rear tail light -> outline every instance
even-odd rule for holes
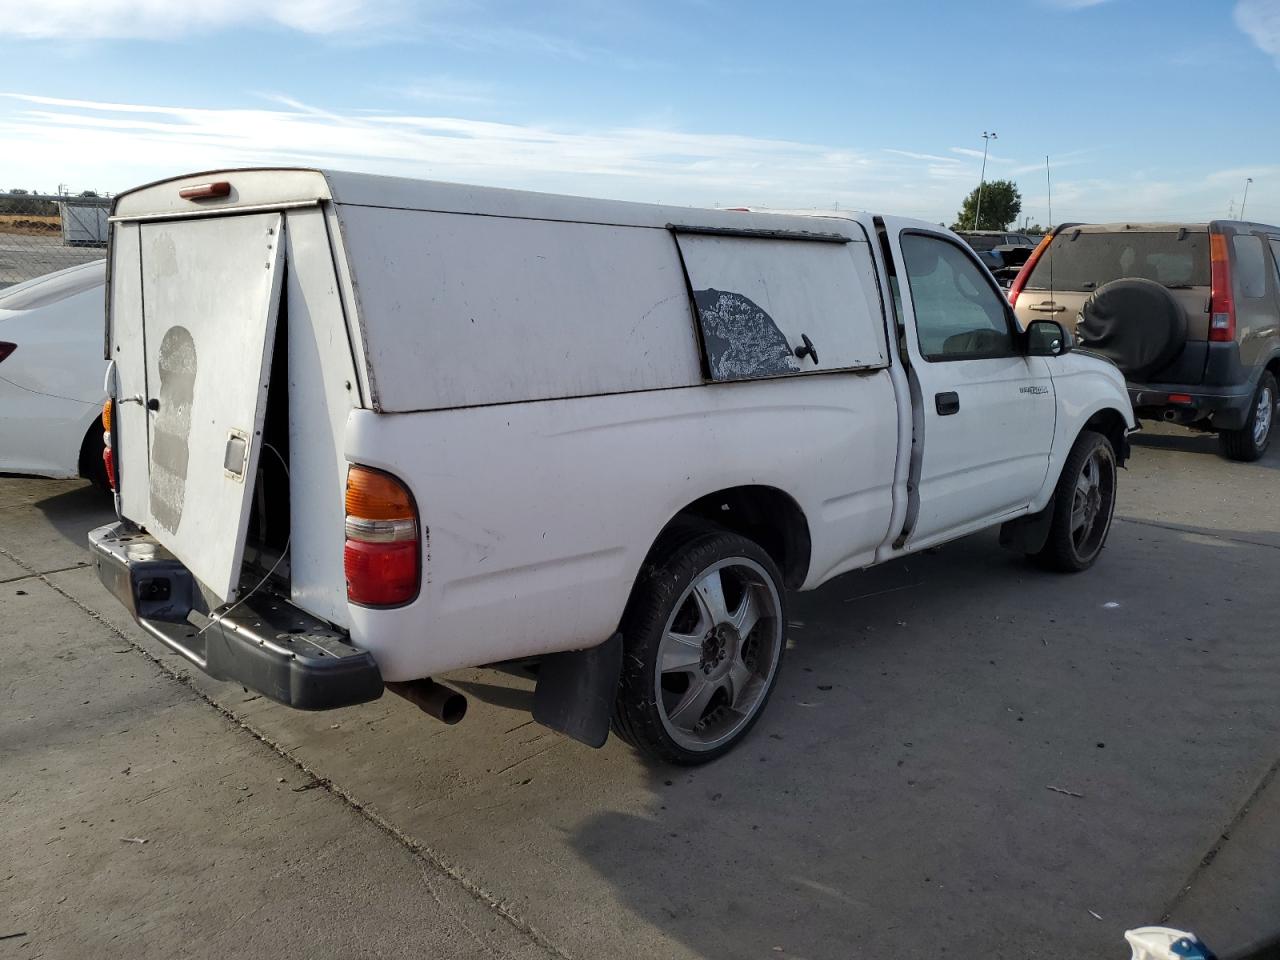
[[[344,562],[348,601],[366,606],[397,606],[411,601],[418,593],[420,578],[420,545],[418,515],[412,496],[402,482],[388,473],[353,464],[347,476]]]
[[[103,450],[102,455],[104,470],[110,489],[116,490],[117,486],[113,448],[113,433],[112,428],[114,408],[114,401],[109,399],[104,402],[101,418],[103,429]]]
[[[1011,306],[1015,306],[1018,298],[1041,257],[1051,243],[1055,234],[1051,231],[1045,235],[1029,257],[1017,275],[1008,293],[1008,298]]]
[[[1230,342],[1236,338],[1236,319],[1226,238],[1222,233],[1211,233],[1210,239],[1211,291],[1209,341]]]
[[[0,341],[0,362],[5,359],[16,350],[16,344],[8,342],[4,342]]]
[[[1192,395],[1176,393],[1174,394],[1169,394],[1167,399],[1169,403],[1180,404],[1191,404],[1193,401]]]

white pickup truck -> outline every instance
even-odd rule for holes
[[[1000,523],[1005,544],[1062,571],[1088,568],[1105,544],[1133,416],[1122,376],[1108,362],[1080,354],[1053,320],[1020,330],[1002,293],[965,243],[932,224],[866,214],[789,215],[642,205],[301,169],[248,169],[190,176],[145,186],[115,198],[109,254],[107,439],[120,521],[90,534],[100,577],[149,632],[205,670],[303,710],[347,706],[396,690],[443,720],[458,719],[466,700],[428,678],[461,667],[500,664],[536,669],[534,718],[587,743],[603,744],[610,729],[663,761],[696,764],[721,754],[746,735],[768,701],[786,645],[786,594]]]

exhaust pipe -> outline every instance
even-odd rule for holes
[[[467,710],[467,700],[464,695],[429,678],[405,682],[385,682],[386,689],[404,698],[428,714],[448,725],[455,725],[463,719]]]
[[[1177,411],[1167,409],[1163,411],[1164,420],[1172,422],[1178,417]]]

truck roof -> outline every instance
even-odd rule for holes
[[[671,224],[825,233],[847,233],[841,222],[855,221],[872,231],[871,213],[821,210],[768,211],[701,208],[592,198],[343,171],[296,167],[253,167],[205,171],[157,181],[117,194],[111,214],[118,220],[148,219],[209,214],[225,210],[272,209],[312,205],[325,200],[348,205],[664,228]],[[231,184],[230,195],[193,200],[178,196],[183,188],[221,181]],[[934,224],[916,220],[921,226],[936,229]],[[828,221],[824,227],[814,221]]]

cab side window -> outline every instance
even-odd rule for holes
[[[941,238],[918,234],[903,234],[900,241],[909,288],[915,311],[917,334],[924,359],[936,361],[1012,356],[1016,352],[1004,302],[974,262],[956,246]]]

